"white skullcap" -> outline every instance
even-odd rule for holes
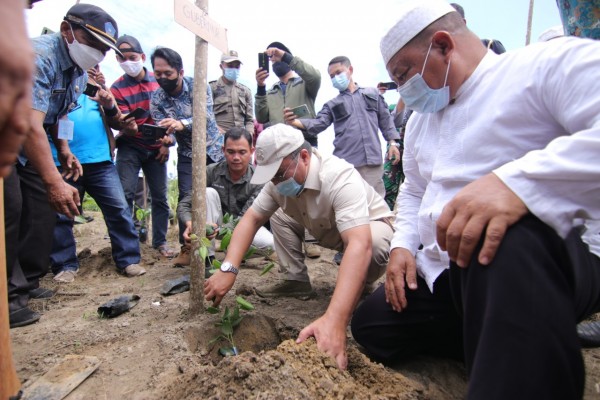
[[[409,0],[400,4],[399,10],[390,11],[399,16],[399,20],[387,33],[382,39],[380,43],[380,49],[386,66],[391,58],[411,40],[427,27],[438,19],[451,12],[457,12],[446,0]]]
[[[556,25],[542,32],[538,38],[538,42],[545,42],[555,38],[564,36],[564,30],[562,25]]]

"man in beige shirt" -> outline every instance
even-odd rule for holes
[[[251,182],[265,185],[251,207],[244,215],[235,229],[226,257],[220,269],[205,284],[204,292],[206,299],[218,305],[235,282],[239,265],[257,230],[270,219],[283,280],[277,285],[256,289],[257,294],[264,297],[295,296],[309,296],[313,294],[302,250],[305,228],[325,247],[344,252],[334,292],[326,313],[307,327],[299,334],[298,342],[314,335],[320,349],[335,359],[340,368],[346,368],[346,327],[366,282],[371,284],[384,273],[387,264],[390,240],[393,234],[390,221],[392,214],[384,201],[350,164],[334,156],[325,159],[305,141],[301,132],[287,125],[277,124],[262,132],[257,142],[255,155],[258,164]]]

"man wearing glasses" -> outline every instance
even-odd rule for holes
[[[304,138],[301,132],[287,125],[278,124],[264,130],[258,138],[255,155],[258,164],[250,183],[265,185],[234,231],[226,257],[220,268],[205,284],[204,292],[206,299],[217,305],[234,284],[240,263],[257,230],[270,219],[276,252],[280,261],[281,283],[254,289],[261,297],[310,297],[314,294],[304,260],[302,245],[305,228],[318,240],[321,246],[344,252],[333,297],[325,314],[301,331],[298,340],[302,341],[314,335],[320,349],[335,359],[340,368],[346,368],[346,327],[366,283],[371,284],[383,274],[387,265],[389,245],[393,232],[391,224],[392,213],[386,203],[349,163],[334,156],[327,158],[321,156]]]

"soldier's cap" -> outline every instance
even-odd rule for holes
[[[129,48],[119,50],[123,53],[130,52],[141,54],[144,53],[139,42],[135,37],[125,34],[118,38],[116,45],[118,49],[122,44],[127,44],[131,47]]]
[[[255,154],[257,165],[251,180],[251,184],[264,184],[271,180],[277,172],[283,159],[299,148],[304,142],[304,137],[301,131],[290,126],[281,123],[272,126],[262,131],[257,140]]]
[[[64,20],[72,24],[76,24],[84,29],[96,39],[113,49],[117,54],[122,55],[116,45],[118,34],[118,27],[116,22],[111,16],[98,6],[89,4],[79,3],[71,7],[64,18]]]
[[[228,63],[230,63],[236,61],[240,62],[242,65],[242,62],[239,57],[237,51],[231,50],[228,53],[222,54],[221,58],[221,62]]]

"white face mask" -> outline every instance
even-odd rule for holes
[[[130,76],[135,78],[139,75],[143,68],[143,62],[141,59],[137,61],[127,61],[120,63],[120,66],[126,74]]]
[[[104,58],[104,54],[100,51],[90,46],[81,43],[76,40],[71,26],[71,30],[73,37],[73,41],[70,45],[65,39],[67,45],[70,57],[76,65],[77,64],[84,72],[100,63]]]

